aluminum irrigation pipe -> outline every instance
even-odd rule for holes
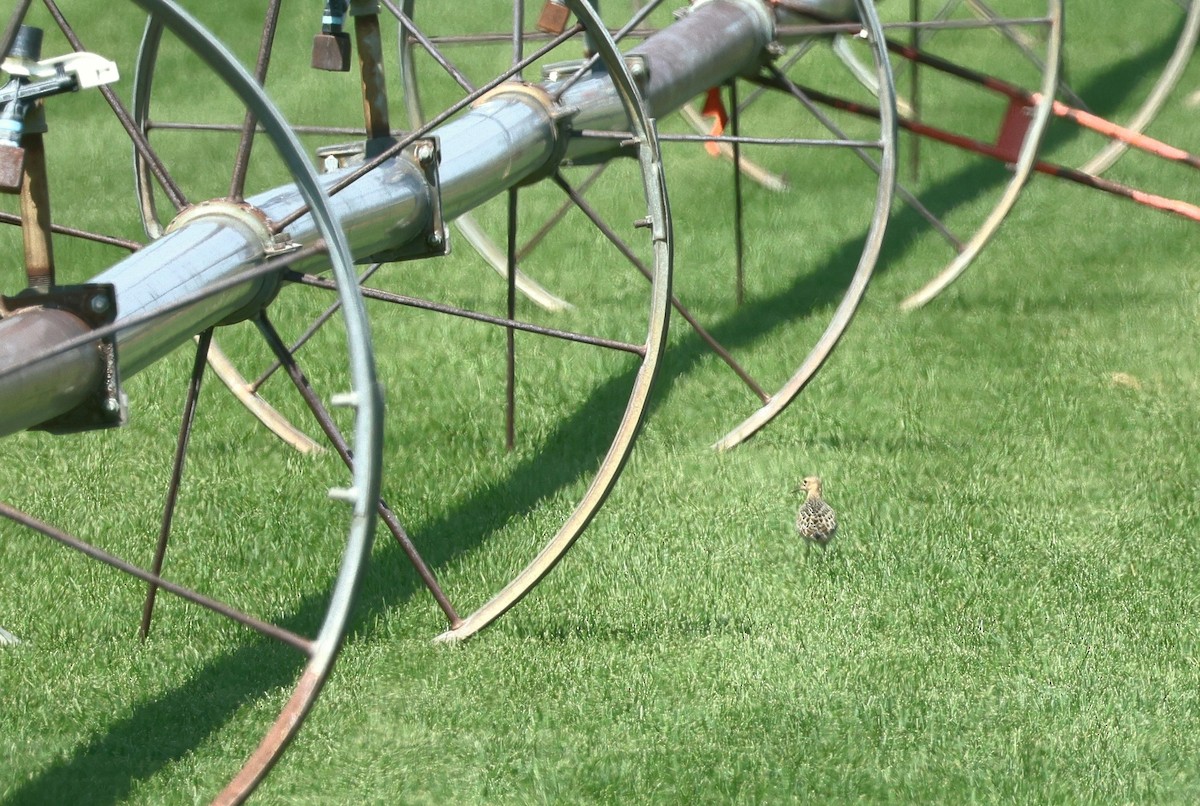
[[[443,217],[449,221],[512,187],[549,172],[563,159],[604,161],[617,155],[617,141],[571,137],[571,132],[586,129],[624,129],[628,124],[620,97],[606,74],[600,72],[569,84],[555,104],[556,86],[501,85],[462,115],[430,131],[441,147],[438,188],[430,187],[417,161],[407,153],[398,155],[339,190],[330,201],[354,256],[361,259],[408,244],[428,230],[435,194],[440,192]],[[147,367],[197,332],[253,311],[273,295],[277,279],[257,277],[181,307],[180,301],[251,272],[280,244],[270,231],[270,222],[284,219],[304,203],[298,187],[288,185],[254,196],[243,205],[214,200],[184,211],[163,237],[96,276],[89,282],[113,284],[120,320],[137,318],[141,323],[117,334],[117,360],[122,377]],[[708,88],[758,66],[774,36],[775,18],[767,0],[710,0],[696,4],[688,15],[644,41],[628,55],[641,58],[646,72],[643,95],[652,117],[668,114]],[[31,307],[0,320],[0,436],[34,426],[81,404],[105,369],[98,348],[71,348],[31,365],[30,358],[85,335],[90,327],[70,313]],[[321,239],[313,219],[305,214],[286,228],[288,246],[311,246]],[[355,169],[345,168],[321,177],[329,188]],[[311,258],[292,268],[319,270]],[[159,308],[172,312],[142,321]]]

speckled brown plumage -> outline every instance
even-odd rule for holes
[[[798,511],[796,519],[796,529],[800,536],[821,546],[826,545],[833,537],[837,528],[836,513],[824,499],[821,478],[810,475],[803,480],[801,487],[807,494],[806,499]]]

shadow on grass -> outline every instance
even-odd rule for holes
[[[128,798],[137,784],[192,753],[215,734],[242,707],[270,692],[293,685],[296,673],[287,659],[294,651],[258,639],[211,660],[187,682],[135,706],[132,712],[75,750],[71,756],[50,765],[12,792],[9,804],[114,803]],[[592,472],[609,444],[593,425],[624,409],[633,372],[604,383],[547,438],[546,452],[571,458],[550,468],[535,456],[517,466],[503,484],[481,490],[448,516],[424,530],[419,540],[429,564],[436,570],[487,541],[513,514],[530,511],[561,489]],[[746,304],[709,329],[722,343],[735,350],[767,337],[776,322],[803,316],[837,302],[843,293],[847,269],[858,260],[858,241],[842,246],[828,261],[776,296]],[[352,630],[359,638],[370,638],[379,615],[423,591],[399,549],[391,543],[377,551],[356,607]],[[985,192],[1004,176],[994,166],[982,165],[962,171],[925,195],[931,205],[943,210],[968,201]],[[694,335],[673,346],[666,355],[648,416],[661,405],[671,381],[692,371],[709,351]],[[887,271],[909,250],[926,225],[918,215],[902,207],[893,216],[877,272]],[[1111,91],[1103,97],[1119,97],[1119,84],[1139,74],[1144,64],[1160,63],[1170,44],[1113,67],[1095,82]],[[310,594],[282,625],[291,628],[319,623],[327,605],[327,591]],[[252,748],[240,747],[229,752],[239,765]],[[1052,133],[1053,145],[1074,134],[1070,129]],[[231,760],[228,778],[236,771]]]

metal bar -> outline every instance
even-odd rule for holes
[[[660,134],[657,139],[661,142],[705,142],[782,146],[850,147],[855,148],[881,148],[881,140],[866,140],[817,138],[767,138],[747,136],[717,135],[684,135]],[[589,129],[576,132],[576,136],[632,142],[633,135],[627,131],[606,131]]]
[[[506,316],[509,321],[515,321],[516,281],[519,191],[515,188],[510,188],[507,193],[506,286]],[[506,449],[511,452],[515,447],[515,391],[516,381],[515,330],[510,326],[505,327],[506,350],[505,393],[505,439]]]
[[[212,328],[202,333],[198,342],[185,401],[180,428],[155,551],[151,566],[153,577],[160,577],[171,532],[182,476],[209,349],[212,342]],[[159,585],[152,581],[148,585],[138,637],[144,640],[148,637]]]
[[[319,315],[313,321],[289,348],[289,353],[294,356],[332,317],[342,306],[340,299],[329,306]],[[269,378],[283,366],[276,360],[267,369],[262,372],[256,380],[248,384],[248,389],[255,394]],[[360,285],[368,279],[385,264],[379,263],[374,263],[357,278]]]
[[[241,136],[235,158],[229,193],[231,199],[240,200],[244,197],[245,181],[255,134],[257,130],[257,121],[253,111],[247,110],[241,131]],[[256,80],[261,86],[265,84],[279,16],[280,0],[271,0],[267,9],[254,74]]]
[[[249,615],[226,604],[144,570],[57,528],[33,517],[0,501],[0,516],[40,533],[65,546],[136,578],[156,585],[160,588],[246,626],[262,634],[294,647],[306,655],[312,654],[313,641],[297,634]]]
[[[555,211],[521,247],[517,252],[517,261],[524,260],[544,239],[562,219],[564,215],[574,207],[569,200],[559,206]],[[601,164],[593,169],[592,171],[576,188],[581,195],[585,194],[587,190],[603,173],[607,168],[607,164]]]
[[[359,59],[365,126],[370,139],[388,138],[390,130],[385,74],[383,62],[382,39],[378,16],[375,12],[354,15],[356,48]]]
[[[727,349],[708,332],[673,293],[670,298],[671,307],[681,315],[697,334],[727,365],[764,404],[770,397],[758,382],[737,361]],[[572,201],[589,219],[593,224],[647,280],[651,280],[651,272],[645,264],[612,229],[586,201],[559,173],[552,178]]]
[[[146,125],[147,131],[154,130],[171,130],[217,132],[241,132],[243,128],[240,124],[231,124],[167,121],[149,121]],[[291,125],[293,131],[302,134],[365,136],[366,132],[363,127],[347,127],[304,125]],[[390,135],[402,135],[408,133],[402,130],[391,130]],[[260,125],[255,130],[256,135],[264,132],[264,128]]]
[[[733,138],[733,162],[734,229],[735,263],[735,303],[738,307],[743,303],[745,294],[744,259],[744,237],[743,196],[741,177],[741,144],[738,140],[740,119],[736,79],[729,82],[730,127]]]
[[[25,152],[22,180],[20,191],[20,201],[26,272],[30,288],[46,291],[55,285],[55,270],[53,248],[51,237],[51,218],[49,185],[46,167],[44,140],[42,132],[32,132],[24,135],[21,142]]]
[[[920,74],[920,64],[915,61],[910,61],[909,66],[911,99],[910,104],[913,118],[919,121],[922,111]],[[910,144],[909,165],[910,179],[915,182],[919,180],[920,174],[920,150],[921,142],[920,138],[912,138]],[[910,30],[909,47],[914,51],[920,48],[920,29],[914,25]],[[921,20],[921,9],[920,0],[910,0],[910,20],[917,21]]]
[[[55,234],[61,234],[76,238],[118,247],[132,252],[141,249],[143,244],[135,241],[119,238],[103,234],[90,232],[70,227],[51,224],[50,231]],[[21,226],[22,222],[20,217],[12,213],[0,212],[0,223]]]
[[[364,287],[360,291],[365,298],[397,304],[454,316],[471,320],[578,343],[587,344],[643,356],[646,349],[641,345],[531,324],[517,320],[498,317],[427,300],[372,288]],[[290,275],[285,279],[331,290],[336,288],[335,283],[313,275]]]

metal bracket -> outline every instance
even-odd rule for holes
[[[103,380],[88,399],[74,409],[45,422],[31,429],[57,434],[73,433],[122,426],[128,419],[127,399],[120,389],[117,358],[116,333],[99,338],[98,349],[104,365]],[[94,329],[108,325],[115,321],[117,310],[115,287],[110,284],[83,284],[79,285],[56,286],[46,291],[26,291],[12,297],[0,296],[0,313],[7,317],[17,311],[32,308],[52,308],[69,312]]]
[[[447,223],[443,215],[438,167],[441,155],[439,140],[435,137],[416,139],[403,150],[406,157],[421,170],[425,183],[430,189],[431,213],[426,227],[420,236],[397,248],[356,259],[357,264],[399,261],[443,256],[449,254],[451,250]],[[323,146],[316,153],[326,172],[362,163],[367,155],[371,140]]]

